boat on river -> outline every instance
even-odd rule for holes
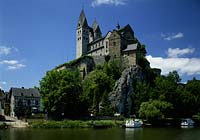
[[[181,126],[194,126],[194,122],[195,123],[192,119],[188,118],[184,119],[182,119],[181,124]]]
[[[142,120],[138,119],[128,119],[130,120],[126,120],[125,125],[126,128],[138,128],[142,127],[143,124]]]

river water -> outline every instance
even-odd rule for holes
[[[135,129],[115,128],[110,128],[108,129],[14,129],[0,130],[0,140],[200,140],[200,128],[139,128]]]

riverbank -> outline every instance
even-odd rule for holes
[[[28,123],[30,128],[105,128],[118,127],[122,125],[123,123],[123,121],[117,120],[92,120],[88,121],[74,120],[55,121],[51,120],[29,120]]]

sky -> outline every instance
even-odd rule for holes
[[[52,69],[61,64],[69,61],[75,59],[76,41],[76,29],[79,16],[82,8],[84,9],[88,23],[91,25],[96,19],[100,26],[101,30],[104,36],[109,30],[111,31],[117,27],[115,26],[119,23],[121,27],[130,24],[136,36],[142,44],[146,45],[147,54],[146,58],[150,61],[151,67],[162,69],[162,74],[165,75],[174,70],[177,70],[183,82],[184,83],[193,78],[200,79],[200,0],[75,0],[71,1],[67,0],[0,0],[0,88],[8,92],[11,87],[20,87],[31,88],[35,86],[39,86],[39,82],[45,75],[47,71]]]

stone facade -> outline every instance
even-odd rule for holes
[[[21,101],[24,108],[30,107],[31,108],[31,112],[34,113],[35,113],[41,110],[41,99],[39,91],[36,89],[31,88],[27,89],[26,89],[22,87],[23,88],[11,88],[9,92],[10,98],[9,96],[10,100],[10,116],[15,117],[16,117],[15,114],[15,110],[18,106],[19,102]]]
[[[65,63],[60,65],[55,68],[58,71],[60,71],[65,69],[72,70],[72,71],[76,69],[78,69],[80,72],[82,78],[86,77],[84,76],[86,75],[93,70],[94,70],[94,69],[96,65],[96,61],[98,64],[103,63],[104,63],[102,56],[93,57],[89,56],[83,56],[79,58],[74,60],[75,61],[68,62],[70,63]]]
[[[90,25],[89,27],[84,11],[82,10],[80,15],[79,17],[78,24],[76,32],[76,58],[78,58],[84,55],[93,56],[104,56],[109,55],[112,57],[127,57],[130,66],[133,65],[137,64],[137,52],[138,54],[137,48],[134,50],[127,49],[128,45],[134,45],[138,46],[134,40],[134,33],[130,25],[127,25],[121,29],[119,25],[118,24],[117,28],[112,31],[108,31],[106,35],[102,36],[101,30],[96,20],[94,22],[91,28]]]

